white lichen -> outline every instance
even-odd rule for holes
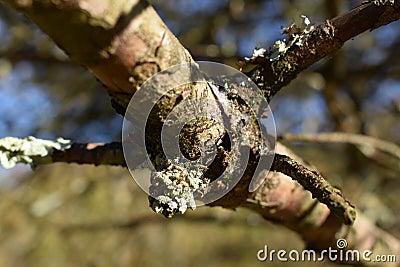
[[[304,15],[299,16],[303,19],[303,25],[300,27],[293,23],[288,27],[283,28],[283,34],[286,34],[290,37],[287,39],[279,40],[275,42],[274,47],[278,53],[277,56],[270,59],[272,61],[278,60],[291,48],[295,45],[300,47],[304,44],[308,37],[311,32],[315,30],[315,27],[311,23],[310,19]]]
[[[304,15],[300,15],[301,18],[303,18],[303,22],[306,26],[307,28],[311,23],[308,17]]]
[[[252,62],[256,60],[258,58],[265,58],[267,54],[267,50],[264,48],[256,48],[253,50],[253,54],[251,58],[245,57],[245,62]]]
[[[51,156],[54,150],[58,150],[62,151],[71,147],[71,141],[59,138],[55,141],[38,139],[34,137],[30,136],[24,139],[12,137],[6,137],[0,140],[0,163],[3,167],[8,169],[14,167],[18,163],[30,164],[33,167],[35,167],[37,163],[51,162]]]
[[[266,52],[267,52],[266,49],[262,48],[257,48],[255,49],[254,49],[253,53],[253,57],[264,57]]]
[[[150,203],[151,208],[156,212],[160,213],[169,218],[179,212],[183,214],[188,208],[194,210],[196,207],[195,198],[195,194],[197,194],[208,185],[208,181],[202,178],[204,169],[200,165],[193,169],[193,166],[184,166],[184,164],[172,163],[170,161],[170,165],[163,170],[153,173],[151,181],[150,193],[152,197]]]
[[[390,5],[394,5],[395,1],[396,0],[374,0],[373,3],[378,6]]]

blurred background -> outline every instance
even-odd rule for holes
[[[243,266],[303,266],[299,263],[257,262],[256,253],[266,245],[271,249],[301,249],[305,246],[298,235],[278,225],[265,221],[257,215],[246,210],[230,211],[218,208],[203,207],[170,220],[152,212],[148,206],[147,197],[134,182],[125,168],[84,166],[73,164],[53,164],[32,170],[27,166],[19,165],[11,170],[0,169],[0,266]],[[122,117],[114,112],[105,90],[87,70],[73,62],[42,32],[25,18],[0,4],[0,138],[8,136],[25,137],[30,135],[46,139],[53,139],[60,136],[79,142],[108,142],[121,140]],[[338,52],[315,64],[272,99],[271,104],[279,134],[292,133],[311,133],[336,131],[364,134],[400,144],[400,21],[369,32],[364,33],[350,41]],[[271,46],[276,40],[284,38],[281,27],[285,27],[294,22],[301,23],[300,14],[307,15],[315,25],[357,6],[362,1],[298,0],[216,0],[152,0],[152,4],[172,31],[197,60],[217,61],[237,68],[237,61],[246,56],[250,57],[254,48]],[[400,203],[397,196],[400,191],[400,163],[394,157],[384,161],[369,158],[354,146],[341,144],[285,143],[306,160],[317,166],[330,182],[343,190],[347,198],[382,228],[400,239]],[[339,266],[332,263],[305,263],[308,266]]]

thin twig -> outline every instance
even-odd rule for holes
[[[356,214],[355,208],[344,198],[339,189],[335,188],[331,185],[317,172],[309,169],[288,156],[280,154],[275,154],[275,156],[271,169],[275,171],[280,172],[290,177],[299,183],[307,190],[311,192],[313,196],[321,202],[327,205],[334,214],[343,220],[345,224],[351,224],[354,222]]]
[[[399,159],[400,159],[400,147],[394,143],[376,138],[374,137],[357,134],[334,132],[329,133],[301,134],[286,134],[280,137],[279,139],[284,141],[295,142],[332,143],[347,143],[359,146],[369,146],[387,153]]]
[[[0,139],[0,165],[6,168],[12,168],[18,163],[30,164],[33,168],[38,165],[60,162],[84,164],[105,165],[113,165],[126,166],[121,142],[114,142],[106,144],[97,143],[93,144],[73,143],[69,140],[59,138],[56,140],[47,140],[39,139],[31,136],[26,138],[7,137]]]
[[[53,162],[59,162],[74,163],[83,164],[104,165],[127,166],[123,155],[122,146],[121,142],[113,142],[104,144],[100,143],[73,143],[70,148],[63,151],[57,150],[53,151],[52,158]]]

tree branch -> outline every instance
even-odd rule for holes
[[[308,248],[320,250],[325,249],[329,247],[336,248],[336,240],[340,238],[345,238],[348,243],[344,251],[349,250],[357,250],[361,252],[367,250],[373,251],[374,255],[380,254],[383,255],[400,255],[400,241],[395,237],[380,229],[359,211],[357,211],[357,218],[352,226],[344,226],[338,218],[332,214],[326,206],[312,199],[310,195],[305,191],[299,189],[299,185],[289,177],[280,173],[276,173],[270,172],[268,176],[268,182],[263,184],[256,192],[249,194],[246,202],[241,205],[253,210],[268,220],[277,222],[293,230],[301,236],[306,243]],[[360,266],[382,266],[382,264],[367,262],[362,259],[356,263]],[[386,263],[392,267],[398,267],[398,262]],[[354,261],[348,263],[355,265]]]
[[[364,217],[357,219],[353,228],[343,228],[342,220],[354,220],[355,211],[351,204],[344,200],[340,193],[329,185],[317,172],[311,169],[292,152],[282,145],[278,144],[276,157],[272,166],[272,170],[264,182],[255,192],[249,193],[246,187],[242,188],[238,186],[234,188],[234,193],[245,197],[245,201],[231,201],[229,196],[208,205],[211,206],[220,206],[232,209],[239,207],[245,207],[250,208],[269,220],[278,222],[292,229],[300,234],[310,247],[317,248],[324,248],[332,245],[339,231],[342,238],[347,238],[352,249],[358,249],[373,248],[377,243],[386,245],[385,254],[398,253],[400,246],[400,242],[390,235],[377,228]],[[126,166],[123,156],[121,143],[115,142],[107,144],[89,144],[71,143],[67,140],[62,139],[62,143],[66,145],[62,148],[52,144],[57,144],[61,141],[40,140],[30,137],[26,139],[11,138],[14,143],[20,144],[20,148],[27,148],[32,147],[32,142],[39,146],[33,151],[42,151],[42,153],[29,153],[31,160],[18,161],[22,163],[29,163],[34,166],[56,162],[102,165],[113,165]],[[16,149],[13,145],[12,155],[29,155],[24,152],[32,149]],[[367,230],[374,237],[373,242],[369,238],[366,243],[364,236]],[[3,154],[6,150],[3,146],[6,139],[0,139],[0,145]],[[307,190],[311,191],[313,195],[326,204],[327,206],[315,200]],[[330,209],[338,216],[332,216]],[[316,186],[321,190],[315,191]],[[8,140],[8,144],[13,143]],[[301,188],[300,183],[305,189]],[[297,182],[292,179],[293,176]]]
[[[8,168],[12,168],[18,163],[30,164],[33,167],[44,164],[59,162],[84,164],[105,165],[113,165],[126,166],[121,143],[117,142],[103,144],[97,143],[93,144],[72,143],[71,141],[60,138],[55,141],[38,139],[33,137],[22,139],[11,137],[0,139],[0,162],[3,167]]]
[[[378,5],[371,1],[363,4],[318,26],[309,26],[299,32],[289,33],[289,38],[283,42],[279,41],[274,45],[279,47],[279,51],[277,56],[271,52],[277,50],[273,47],[263,53],[253,55],[252,59],[247,59],[243,64],[249,63],[256,64],[256,67],[246,73],[262,90],[265,96],[270,99],[282,88],[291,82],[302,71],[326,56],[327,55],[336,51],[348,40],[356,36],[365,31],[375,29],[381,26],[400,19],[400,0],[394,0],[392,4],[389,0],[385,5]]]
[[[33,137],[22,139],[8,137],[0,140],[0,153],[1,162],[4,166],[9,168],[15,166],[16,163],[27,163],[33,166],[58,162],[100,165],[111,165],[126,166],[121,143],[116,142],[105,144],[93,144],[71,143],[70,141],[62,139],[56,141],[37,139]],[[353,224],[355,217],[355,209],[344,199],[339,190],[334,188],[318,173],[309,169],[293,159],[286,155],[276,154],[272,166],[272,170],[288,175],[297,181],[317,199],[328,206],[331,210],[347,224]],[[228,200],[224,206],[232,206],[235,202]],[[247,186],[244,192],[239,193],[245,196],[247,195]],[[238,201],[237,205],[241,204]]]
[[[345,200],[339,189],[337,189],[330,185],[318,172],[311,170],[287,156],[288,155],[275,154],[274,161],[271,170],[279,172],[291,177],[304,187],[307,190],[311,192],[313,196],[326,205],[332,210],[332,212],[343,220],[345,224],[351,224],[354,222],[356,215],[355,207]]]
[[[337,132],[332,132],[328,133],[298,134],[286,134],[278,138],[281,140],[292,142],[299,142],[322,143],[347,143],[359,146],[365,146],[372,147],[387,153],[399,159],[400,159],[400,147],[392,142],[382,140],[369,136],[358,134],[345,133]]]
[[[99,143],[75,143],[71,144],[71,147],[63,151],[55,150],[52,155],[52,161],[55,162],[76,163],[81,164],[104,165],[127,166],[123,155],[122,146],[121,142],[114,142],[105,144]]]
[[[115,5],[101,7],[96,5],[96,1],[21,1],[1,0],[26,15],[40,27],[76,61],[89,68],[106,87],[112,97],[116,108],[123,115],[133,93],[152,75],[173,65],[185,62],[191,62],[192,58],[162,22],[147,1],[115,1]],[[326,206],[313,200],[310,194],[287,176],[274,173],[253,193],[248,193],[249,176],[255,164],[251,161],[247,175],[229,194],[212,204],[230,208],[245,206],[257,211],[266,218],[277,221],[297,231],[313,247],[325,247],[331,244],[337,232],[343,225],[341,220],[332,215]],[[399,0],[392,6],[377,6],[371,3],[365,4],[345,14],[312,29],[303,32],[301,45],[289,45],[276,61],[264,56],[255,69],[249,74],[256,82],[263,82],[264,93],[270,98],[281,88],[295,78],[300,71],[332,52],[340,48],[343,42],[365,30],[374,28],[399,18]],[[98,164],[107,162],[109,155],[102,157],[102,153],[106,154],[108,149],[89,149],[87,145],[79,144],[50,154],[58,154],[56,160],[61,161]],[[170,110],[182,99],[182,90],[173,92],[166,97],[166,101],[157,104],[157,117],[149,118],[148,125],[154,131],[146,137],[155,151],[160,150],[158,134],[162,124]],[[304,165],[299,159],[297,164],[285,157],[277,157],[281,162],[276,164],[276,170],[293,175],[321,179],[318,174],[300,166]],[[207,95],[207,88],[190,88],[196,97]],[[121,148],[113,145],[110,149],[114,157],[121,152]],[[295,159],[290,152],[283,152],[281,147],[277,152]],[[351,229],[359,236],[362,231],[360,227]],[[86,158],[77,158],[77,152],[82,153]],[[339,212],[347,213],[349,209],[344,207]],[[122,163],[120,158],[111,163],[116,164]],[[327,194],[337,196],[336,192],[331,192]],[[251,160],[255,158],[257,154],[252,154]],[[322,192],[329,187],[322,186]],[[257,152],[256,146],[250,148]],[[190,129],[195,132],[198,127]],[[291,34],[290,38],[298,38]]]
[[[278,138],[282,141],[295,142],[324,143],[346,143],[354,145],[368,158],[374,160],[378,163],[396,170],[400,170],[400,147],[392,142],[381,140],[373,137],[357,134],[335,132],[330,133],[302,134],[286,134]]]
[[[53,39],[55,43],[65,51],[71,59],[88,68],[106,87],[116,111],[123,114],[132,96],[148,78],[158,72],[176,64],[192,61],[191,55],[183,47],[162,21],[149,3],[145,0],[133,1],[114,1],[104,5],[99,5],[97,1],[24,1],[0,0],[13,8],[21,12],[34,22],[47,34]]]

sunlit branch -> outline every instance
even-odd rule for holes
[[[275,154],[274,161],[271,169],[275,171],[280,172],[290,177],[300,183],[304,188],[312,193],[313,197],[317,198],[321,202],[327,205],[332,212],[343,220],[345,224],[351,224],[354,222],[356,214],[355,208],[343,197],[340,190],[335,188],[324,179],[321,174],[306,167],[288,156],[279,154]]]
[[[105,144],[99,143],[73,143],[70,148],[63,151],[55,150],[52,156],[53,162],[78,163],[79,164],[107,165],[126,166],[125,160],[123,156],[122,144],[118,142],[114,142]]]
[[[30,164],[33,167],[39,165],[57,162],[102,165],[116,165],[125,166],[125,163],[121,143],[116,142],[105,144],[91,144],[73,143],[69,140],[59,138],[56,140],[44,140],[35,138],[31,136],[23,139],[12,137],[7,137],[0,139],[0,164],[5,168],[12,168],[18,163]]]
[[[59,139],[55,141],[38,139],[31,137],[23,139],[8,137],[0,140],[2,164],[5,167],[11,168],[17,163],[25,163],[33,166],[57,162],[100,165],[113,165],[126,166],[122,149],[122,144],[118,142],[103,144],[90,144],[72,143],[68,140],[63,139]],[[339,190],[334,188],[318,173],[309,169],[286,155],[276,154],[272,168],[272,170],[288,175],[297,181],[317,199],[328,206],[337,216],[343,219],[346,224],[350,224],[354,221],[355,215],[354,208],[344,199]]]
[[[256,65],[252,70],[245,73],[260,87],[264,94],[268,99],[272,98],[279,90],[291,82],[302,71],[326,56],[340,49],[345,42],[365,31],[374,29],[400,19],[400,1],[396,0],[379,5],[373,1],[366,2],[355,8],[347,12],[316,26],[309,24],[306,29],[293,33],[289,31],[288,36],[285,40],[276,42],[274,46],[262,53],[255,53],[252,58],[246,60],[243,64],[248,63]],[[276,51],[277,55],[271,51]]]

